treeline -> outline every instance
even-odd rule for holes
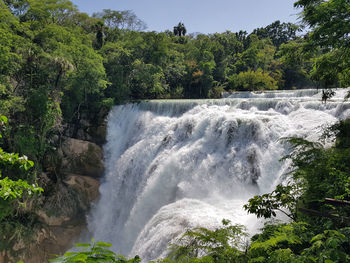
[[[348,54],[326,45],[322,47],[312,46],[308,40],[310,34],[300,37],[302,27],[293,24],[277,21],[266,27],[256,29],[250,34],[243,31],[218,33],[207,35],[186,35],[186,27],[181,22],[173,31],[160,32],[142,32],[146,25],[131,11],[121,11],[105,10],[92,16],[82,13],[68,0],[1,0],[0,5],[0,113],[10,119],[11,135],[4,146],[7,150],[29,155],[32,159],[42,164],[54,133],[61,134],[64,129],[64,123],[77,123],[82,118],[93,120],[107,112],[112,105],[132,100],[164,98],[219,98],[224,91],[241,90],[263,90],[304,88],[318,85],[324,88],[346,86],[349,82]],[[341,45],[345,46],[349,43],[345,39]],[[77,130],[73,130],[73,138]]]
[[[77,136],[80,123],[85,120],[97,124],[108,112],[112,105],[134,100],[164,98],[219,98],[223,91],[241,90],[287,89],[317,86],[324,88],[345,87],[350,84],[349,2],[341,0],[318,1],[314,0],[300,0],[295,4],[303,9],[304,22],[313,30],[304,35],[301,27],[290,23],[275,22],[263,28],[258,28],[250,34],[243,31],[211,34],[186,35],[185,25],[181,23],[172,31],[160,32],[143,32],[145,25],[132,11],[121,11],[105,10],[92,16],[82,13],[68,0],[0,0],[0,131],[2,137],[0,141],[1,191],[0,235],[6,237],[6,231],[12,235],[14,228],[5,228],[3,222],[29,226],[36,218],[29,216],[30,208],[23,208],[27,203],[24,188],[31,192],[42,190],[36,186],[35,170],[38,175],[43,171],[52,171],[52,180],[60,181],[55,168],[59,166],[56,151],[62,135]],[[24,179],[19,184],[22,193],[13,191],[18,178]],[[35,168],[22,154],[35,162]],[[4,180],[8,176],[14,184]],[[11,156],[14,151],[19,154]]]
[[[298,68],[288,57],[294,46],[297,42],[286,44],[289,40],[302,41],[296,37],[298,26],[277,22],[265,28],[255,30],[254,34],[225,32],[221,34],[190,36],[183,36],[186,32],[184,25],[180,23],[177,32],[142,32],[146,25],[130,11],[119,11],[105,10],[92,16],[82,13],[68,0],[0,0],[0,113],[9,119],[9,136],[4,136],[2,146],[6,151],[25,154],[35,161],[37,167],[44,168],[54,164],[48,164],[48,153],[55,149],[55,137],[63,135],[68,123],[78,124],[82,118],[96,123],[99,117],[106,114],[112,105],[132,100],[163,98],[196,98],[219,97],[224,90],[247,90],[301,87],[312,84],[304,68],[308,63],[300,62]],[[74,127],[71,136],[76,137],[78,128]]]
[[[317,85],[324,88],[346,86],[349,82],[348,54],[326,46],[312,46],[308,40],[310,34],[301,37],[301,27],[293,24],[277,21],[266,27],[255,29],[250,35],[246,31],[217,33],[208,35],[186,35],[186,27],[181,22],[173,31],[160,32],[142,32],[146,25],[131,11],[121,11],[105,10],[92,16],[80,12],[69,0],[1,0],[0,5],[0,112],[9,118],[12,130],[5,147],[7,150],[29,155],[33,159],[42,163],[53,133],[63,133],[64,123],[76,123],[83,117],[93,120],[107,112],[112,105],[132,100],[164,98],[220,98],[222,91],[241,90],[291,89],[309,87]],[[344,38],[341,45],[345,46],[349,43]]]

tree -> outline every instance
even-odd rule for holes
[[[306,42],[302,39],[298,39],[281,45],[277,54],[281,63],[285,81],[285,88],[291,88],[295,87],[298,88],[302,88],[306,85],[312,85],[313,83],[311,80],[311,72],[316,55],[319,50],[306,50],[305,48]]]
[[[264,72],[260,69],[261,70],[254,71],[240,72],[239,74],[230,76],[228,78],[229,81],[228,86],[230,89],[243,91],[270,90],[274,90],[278,88],[277,83],[268,73]]]
[[[174,26],[173,32],[175,36],[185,36],[187,31],[183,23],[182,22],[178,22],[180,23],[176,26]]]
[[[326,48],[330,47],[337,48],[342,48],[349,49],[350,43],[349,29],[350,27],[350,4],[349,0],[331,0],[327,1],[313,0],[297,0],[294,5],[296,7],[302,8],[301,17],[304,23],[312,29],[309,35],[309,40],[311,44],[315,44]]]
[[[327,129],[321,139],[335,138],[336,144],[330,148],[324,148],[320,142],[312,142],[299,138],[290,138],[286,140],[291,144],[293,151],[283,159],[288,158],[292,161],[291,171],[286,177],[288,184],[278,185],[272,193],[257,196],[249,200],[249,204],[245,205],[245,209],[259,217],[269,218],[276,215],[275,211],[279,210],[288,214],[295,222],[284,224],[273,224],[269,223],[262,229],[262,233],[253,236],[249,252],[250,262],[288,262],[292,263],[303,262],[348,262],[350,258],[349,220],[348,216],[350,211],[348,206],[337,206],[326,202],[325,198],[337,199],[340,204],[342,200],[349,200],[350,196],[349,166],[350,150],[349,129],[350,121],[346,120],[338,123]]]
[[[103,20],[105,25],[110,28],[115,29],[115,28],[125,30],[131,30],[140,31],[146,29],[146,24],[136,16],[134,12],[130,10],[119,11],[108,9],[103,9],[103,11],[99,13],[94,13],[93,16],[99,18]]]
[[[248,41],[248,33],[246,31],[240,30],[240,31],[235,33],[237,39],[243,44],[243,48],[246,49],[249,44]]]
[[[203,227],[188,231],[176,242],[178,243],[170,245],[170,254],[167,258],[158,262],[210,262],[214,263],[227,262],[232,262],[237,263],[242,262],[246,262],[245,254],[242,252],[242,248],[244,248],[247,234],[244,227],[240,225],[231,225],[230,220],[222,220],[223,226],[219,228],[212,230]]]
[[[253,30],[252,34],[256,34],[258,37],[263,39],[266,38],[270,38],[274,46],[278,47],[282,44],[286,43],[289,41],[294,40],[297,38],[296,34],[299,30],[300,32],[300,27],[294,24],[290,23],[282,23],[278,20],[264,28],[260,28],[256,29]]]
[[[107,42],[100,51],[103,57],[103,62],[109,84],[105,90],[105,94],[107,98],[112,98],[114,103],[118,104],[124,102],[130,98],[130,88],[127,84],[128,77],[133,67],[131,67],[133,59],[131,50],[119,42]]]
[[[298,256],[302,253],[303,248],[308,247],[309,241],[313,235],[310,231],[307,224],[300,222],[295,222],[287,224],[276,224],[278,225],[269,224],[265,225],[262,232],[252,237],[248,253],[251,263],[260,262],[272,263],[283,262],[293,263],[302,262],[314,262],[312,261],[297,261]]]
[[[310,73],[311,74],[311,78],[321,84],[321,86],[325,89],[335,88],[340,87],[347,87],[350,83],[346,78],[349,70],[348,66],[349,66],[348,58],[350,58],[350,51],[348,54],[341,49],[335,49],[322,55],[317,58],[314,63],[313,68]]]
[[[258,70],[256,69],[261,68],[264,70],[268,69],[272,63],[275,54],[276,48],[272,45],[271,40],[267,39],[259,39],[256,35],[252,34],[248,37],[250,43],[248,47],[242,52],[237,55],[237,59],[234,65],[238,74],[241,71],[254,70]]]
[[[132,63],[133,69],[129,75],[129,79],[128,81],[131,92],[134,99],[155,98],[159,95],[163,93],[167,86],[165,82],[164,75],[161,68],[150,64],[146,64],[139,60],[135,60],[133,64]]]
[[[28,8],[29,4],[27,0],[3,0],[4,4],[7,5],[7,6],[12,13],[17,16],[20,16],[26,12]]]
[[[350,200],[350,183],[348,174],[350,170],[349,162],[346,161],[350,158],[349,137],[348,132],[345,132],[349,125],[349,120],[345,120],[333,126],[326,131],[325,138],[336,134],[337,147],[329,148],[324,148],[322,144],[318,142],[312,142],[299,138],[289,138],[287,141],[291,144],[293,151],[282,159],[290,159],[292,162],[292,168],[288,178],[288,184],[284,186],[279,184],[272,193],[254,197],[249,200],[249,204],[245,205],[245,209],[259,217],[263,217],[268,218],[277,214],[273,210],[281,210],[287,213],[294,220],[301,218],[312,225],[314,229],[319,230],[326,226],[340,227],[348,225],[344,217],[348,215],[349,211],[348,207],[340,207],[330,206],[325,203],[325,198],[329,198],[341,200]],[[284,208],[288,210],[282,210]]]
[[[169,86],[170,92],[172,98],[179,98],[183,97],[183,93],[184,77],[186,73],[186,67],[184,58],[184,54],[176,50],[172,49],[170,49],[167,55],[165,66],[163,71],[166,82]]]
[[[327,1],[311,0],[300,0],[295,2],[295,6],[303,9],[301,16],[304,23],[313,30],[308,34],[308,39],[309,49],[319,45],[324,50],[326,54],[321,57],[320,61],[316,61],[314,75],[323,84],[323,88],[328,89],[329,86],[336,85],[348,86],[350,83],[350,74],[349,70],[350,66],[349,62],[350,52],[350,37],[349,33],[350,23],[350,0],[331,0]],[[337,65],[335,68],[333,67],[335,60]],[[326,52],[330,51],[329,55],[326,53]]]
[[[104,25],[102,21],[98,21],[95,25],[96,35],[96,47],[97,49],[101,49],[104,43]]]
[[[27,0],[28,6],[25,13],[20,16],[21,21],[39,22],[43,25],[50,23],[54,23],[62,25],[65,20],[75,12],[77,11],[71,1],[67,0]],[[37,25],[40,23],[34,23]]]

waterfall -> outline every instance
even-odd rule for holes
[[[350,116],[350,105],[342,100],[347,90],[340,90],[334,98],[325,104],[321,102],[321,94],[315,90],[300,90],[257,93],[236,93],[217,100],[161,100],[116,106],[108,116],[107,142],[104,148],[105,156],[105,176],[100,188],[101,196],[88,219],[88,227],[94,239],[112,243],[115,252],[131,256],[138,254],[145,262],[166,255],[168,244],[183,234],[186,229],[203,226],[209,228],[221,227],[221,220],[226,219],[245,225],[252,234],[262,225],[253,215],[248,215],[241,207],[254,195],[269,192],[281,181],[281,176],[288,170],[288,164],[279,161],[289,150],[286,144],[282,143],[280,137],[300,136],[312,140],[317,140],[324,127]]]

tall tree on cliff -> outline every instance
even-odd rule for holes
[[[183,23],[179,22],[180,23],[176,26],[175,26],[173,30],[174,34],[174,35],[179,36],[185,36],[187,32],[187,31]]]

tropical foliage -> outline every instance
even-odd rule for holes
[[[297,0],[295,6],[301,9],[302,26],[278,21],[249,33],[244,31],[209,34],[188,34],[185,25],[181,22],[170,31],[160,32],[142,32],[147,26],[131,11],[104,10],[91,16],[81,12],[68,0],[0,0],[0,143],[0,237],[13,240],[21,227],[29,229],[36,220],[31,203],[42,190],[39,186],[42,172],[48,173],[54,183],[59,181],[59,161],[56,157],[62,136],[77,137],[83,122],[98,123],[106,114],[112,105],[136,100],[164,98],[220,98],[223,92],[236,90],[253,91],[300,88],[318,85],[332,94],[331,89],[350,86],[350,55],[349,42],[350,12],[348,0]],[[324,200],[349,200],[349,154],[349,121],[342,121],[327,132],[336,136],[335,146],[331,148],[299,139],[288,140],[294,150],[289,156],[293,169],[286,181],[270,193],[252,198],[245,207],[247,211],[266,218],[274,217],[278,211],[290,217],[293,224],[267,225],[244,251],[240,242],[245,235],[241,226],[232,226],[225,221],[223,228],[213,230],[199,229],[188,232],[173,248],[173,254],[164,261],[214,262],[347,262],[349,258],[349,206]],[[63,262],[91,262],[102,259],[109,262],[122,262],[127,261],[107,250],[108,244],[94,243],[81,254],[67,254]],[[12,245],[0,243],[0,251]],[[305,25],[310,31],[302,36]]]
[[[130,260],[128,260],[124,257],[120,255],[116,255],[115,253],[108,249],[112,246],[112,244],[103,242],[96,242],[92,239],[92,243],[80,243],[76,244],[76,248],[82,250],[78,252],[66,252],[63,256],[56,259],[49,261],[64,263],[78,263],[76,262],[85,263],[99,262],[112,263],[137,263],[141,261],[138,256]]]

